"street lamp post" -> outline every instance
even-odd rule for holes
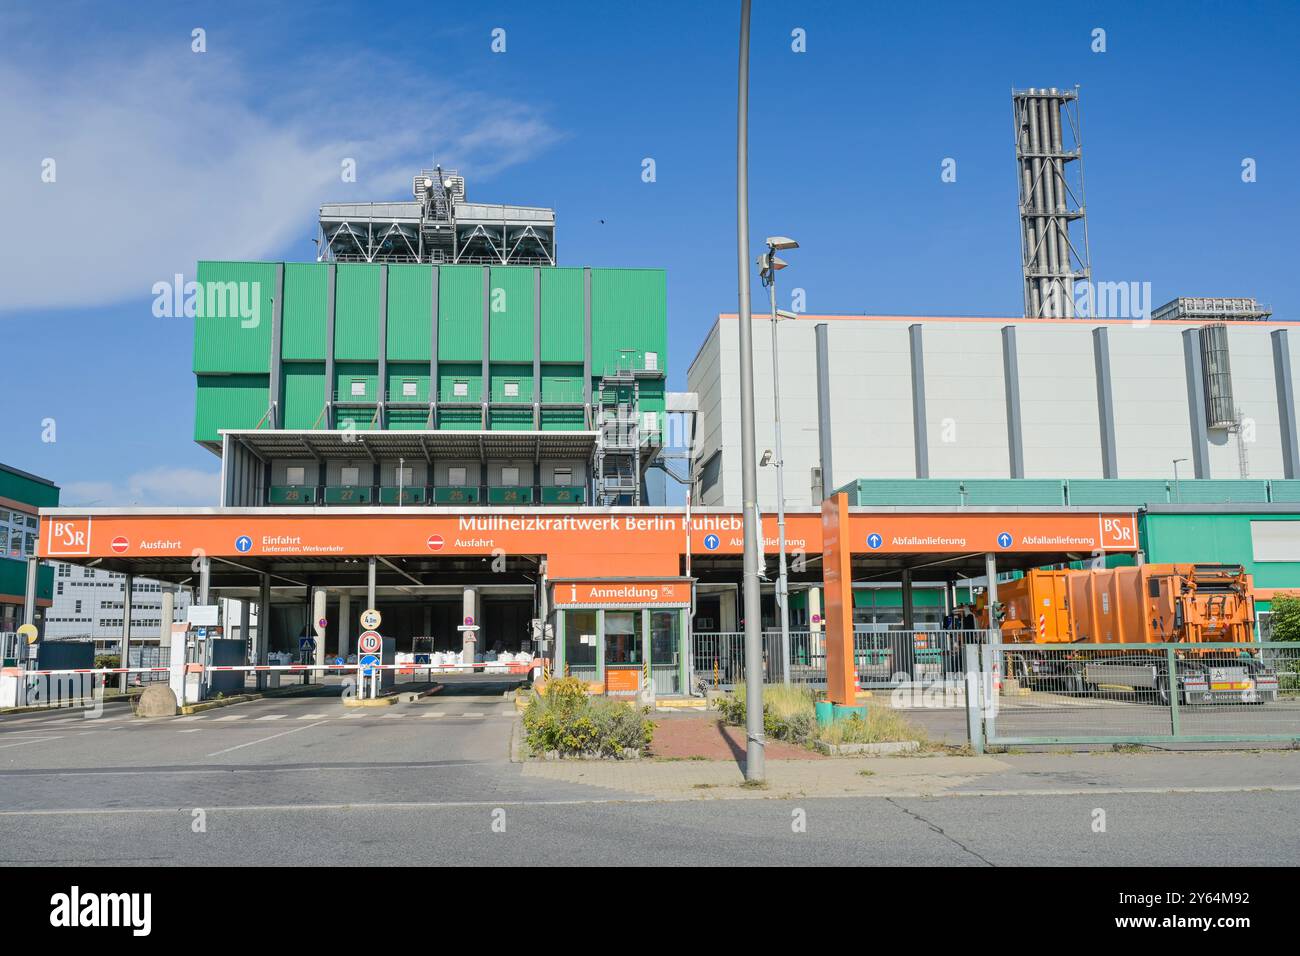
[[[737,213],[739,326],[743,532],[744,543],[743,608],[745,627],[746,713],[746,733],[747,739],[745,773],[747,781],[759,782],[764,779],[763,675],[761,618],[759,521],[756,478],[751,301],[749,263],[748,174],[747,163],[749,56],[751,1],[742,0],[741,9],[738,75],[737,174]]]
[[[781,423],[780,381],[777,324],[779,315],[776,303],[775,284],[776,272],[787,265],[775,254],[777,250],[799,248],[796,240],[778,236],[766,239],[768,251],[759,259],[760,275],[769,292],[771,315],[771,344],[773,368],[775,467],[777,489],[778,551],[779,558],[776,597],[780,623],[783,684],[791,683],[790,668],[791,664],[788,598],[789,594],[787,569],[783,477],[784,466]]]
[[[1190,460],[1186,458],[1177,458],[1172,460],[1174,474],[1175,488],[1175,497],[1177,502],[1181,503],[1181,491],[1178,470],[1178,465],[1183,462]]]

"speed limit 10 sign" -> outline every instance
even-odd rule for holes
[[[371,654],[378,653],[382,647],[382,640],[381,635],[372,630],[368,630],[360,635],[358,644],[360,653],[365,654]]]

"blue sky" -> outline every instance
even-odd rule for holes
[[[193,444],[192,332],[187,321],[152,316],[150,287],[204,258],[313,259],[314,209],[321,200],[399,198],[430,154],[467,175],[470,198],[555,206],[562,264],[661,267],[668,270],[671,386],[683,387],[686,367],[717,313],[736,309],[734,166],[737,2],[564,4],[320,4],[279,11],[257,4],[11,4],[0,15],[0,192],[11,227],[0,232],[0,352],[7,373],[0,427],[0,460],[59,481],[66,503],[212,504],[218,460]],[[1021,309],[1010,87],[1082,85],[1090,237],[1097,280],[1151,282],[1156,303],[1178,295],[1256,295],[1284,319],[1300,311],[1292,218],[1300,211],[1294,102],[1300,79],[1294,45],[1300,6],[1280,3],[1077,4],[1041,7],[1030,19],[1023,4],[758,3],[752,44],[751,209],[754,242],[776,232],[800,239],[781,288],[805,288],[808,312],[1016,315]],[[359,182],[339,182],[341,158],[357,158]],[[190,52],[192,28],[206,29],[207,53]],[[57,160],[56,183],[39,181],[44,158]],[[941,182],[940,163],[957,160],[957,182]],[[506,53],[491,52],[491,30],[506,30]],[[791,51],[792,29],[806,30],[807,53]],[[1244,157],[1257,161],[1257,182],[1241,182]],[[657,182],[641,182],[643,158],[655,159]],[[1093,29],[1106,30],[1106,53],[1091,52]],[[42,441],[45,419],[54,419],[57,441]]]

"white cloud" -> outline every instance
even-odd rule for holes
[[[152,469],[132,474],[121,483],[102,481],[70,482],[63,486],[60,497],[60,505],[69,507],[84,506],[111,507],[136,505],[143,506],[217,506],[219,502],[220,473],[190,468],[157,467]]]
[[[0,230],[0,310],[97,305],[149,297],[152,284],[179,272],[192,279],[196,259],[267,258],[314,235],[317,208],[322,201],[405,198],[413,173],[436,151],[439,161],[481,178],[527,158],[559,138],[541,115],[529,105],[412,81],[391,64],[372,60],[364,66],[365,84],[346,78],[355,65],[333,63],[320,70],[288,64],[276,76],[256,74],[217,53],[193,54],[185,47],[166,54],[132,51],[122,39],[108,59],[93,49],[65,50],[55,62],[0,63],[0,131],[6,141],[0,159],[7,228]],[[339,164],[349,156],[357,161],[358,183],[342,183]],[[56,183],[41,182],[44,159],[56,161]]]

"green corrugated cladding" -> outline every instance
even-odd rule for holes
[[[27,567],[27,561],[0,557],[0,594],[10,603],[20,603],[25,600]],[[54,586],[54,567],[50,565],[40,565],[37,572],[37,602],[52,602]]]
[[[1151,504],[1163,504],[1171,500],[1167,481],[1163,479],[1073,479],[1068,482],[1069,501],[1073,505],[1107,506]]]
[[[428,362],[430,358],[432,311],[432,267],[423,265],[395,264],[389,266],[388,293],[387,356],[390,361]]]
[[[969,479],[963,481],[966,505],[987,505],[1008,504],[1062,506],[1065,502],[1064,481],[1057,479]]]
[[[1274,502],[1300,502],[1300,480],[1294,479],[1275,479],[1270,481],[1270,500]]]
[[[1153,563],[1176,563],[1193,562],[1241,564],[1253,575],[1255,586],[1262,588],[1300,588],[1300,562],[1255,562],[1251,523],[1255,521],[1300,521],[1300,515],[1252,514],[1146,514],[1139,515],[1139,539],[1147,560]]]
[[[250,429],[256,427],[269,409],[268,374],[257,375],[198,375],[195,421],[195,441],[220,441],[219,429]]]
[[[272,317],[272,301],[276,294],[275,284],[276,264],[243,262],[198,262],[197,279],[200,291],[195,304],[194,372],[199,373],[266,373],[268,368]]]
[[[583,268],[548,268],[541,271],[541,360],[545,363],[577,363],[580,369],[584,359],[584,333]],[[666,314],[659,320],[666,323]]]
[[[390,362],[387,369],[388,377],[387,397],[389,402],[416,402],[427,403],[429,399],[429,368],[428,364],[404,363],[394,363]],[[404,394],[404,383],[414,383],[416,393],[414,397]]]
[[[531,405],[533,398],[533,389],[532,366],[520,364],[504,364],[492,363],[490,367],[490,396],[492,402],[514,402]],[[518,396],[506,396],[506,383],[516,383],[518,390]]]
[[[312,360],[324,362],[326,356],[327,341],[329,265],[322,263],[285,263],[285,286],[282,318],[281,355],[286,360]]]
[[[6,498],[36,507],[56,507],[59,502],[59,487],[39,481],[9,470],[0,464],[0,497]]]
[[[542,364],[542,400],[548,402],[582,403],[584,396],[582,381],[582,365]]]
[[[337,265],[335,300],[335,329],[334,352],[336,360],[378,361],[380,288],[382,266],[370,264],[341,263]]]
[[[902,593],[900,588],[858,588],[853,591],[854,607],[866,607],[887,608],[893,610],[902,609]],[[927,608],[942,607],[944,602],[942,588],[913,587],[913,605],[917,608]],[[968,589],[958,589],[958,604],[970,604],[970,594]]]
[[[664,380],[642,380],[638,392],[638,402],[639,408],[642,413],[642,423],[643,430],[645,425],[644,413],[649,412],[655,413],[656,432],[661,435],[665,426],[664,418],[665,414]]]
[[[336,363],[334,385],[337,403],[368,403],[369,408],[353,405],[335,406],[335,427],[344,428],[349,420],[353,423],[351,427],[362,429],[370,428],[374,413],[374,406],[379,398],[378,370],[376,365],[365,363]],[[353,395],[352,386],[354,381],[364,383],[365,396]]]
[[[960,490],[961,482],[957,480],[941,479],[883,479],[875,480],[861,479],[856,482],[856,504],[863,506],[890,505],[909,505],[960,506],[962,502]]]
[[[440,362],[476,362],[482,359],[483,268],[475,266],[441,266],[439,282],[439,314],[438,345]]]
[[[438,401],[452,404],[482,401],[481,365],[477,363],[459,363],[441,362],[439,366],[439,382]],[[467,386],[467,396],[455,396],[454,387],[457,382],[465,382]]]
[[[325,426],[322,413],[326,403],[326,390],[325,367],[323,363],[295,363],[284,363],[282,370],[284,385],[283,427],[287,429],[308,429]]]
[[[530,267],[491,267],[490,274],[489,322],[489,348],[491,362],[531,362],[533,357],[534,319],[534,269]]]
[[[1238,479],[1195,479],[1183,480],[1172,486],[1174,503],[1264,503],[1268,501],[1268,482],[1264,480]]]
[[[652,351],[657,354],[659,369],[666,369],[666,276],[663,270],[637,269],[591,269],[592,344],[592,375],[597,379],[607,369],[613,369],[631,356],[639,367],[643,364],[645,352]]]

